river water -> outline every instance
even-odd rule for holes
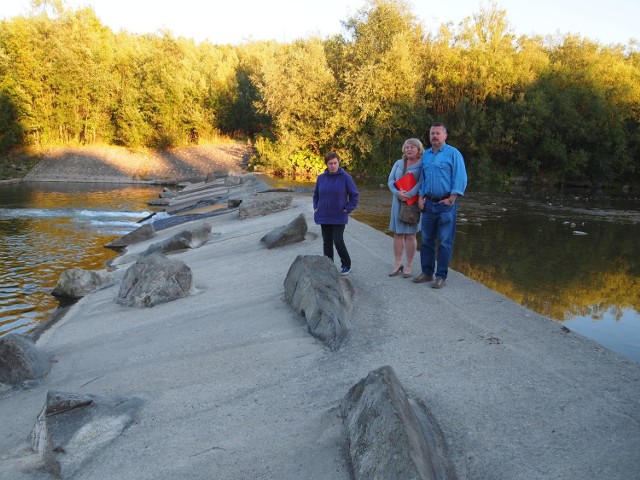
[[[50,318],[58,306],[58,301],[50,294],[64,270],[75,267],[89,270],[105,268],[105,263],[118,254],[103,246],[138,227],[137,221],[153,212],[145,203],[159,195],[160,187],[121,186],[92,184],[67,184],[57,183],[29,183],[0,186],[0,336],[9,332],[28,333]]]
[[[627,195],[608,195],[584,191],[514,188],[500,192],[471,187],[460,203],[458,229],[452,264],[453,268],[535,311],[550,317],[567,327],[631,359],[640,361],[640,198]],[[0,336],[9,332],[28,333],[51,317],[59,302],[50,294],[62,272],[68,268],[99,269],[118,254],[102,246],[138,227],[138,221],[154,211],[145,203],[160,193],[160,187],[83,184],[35,183],[0,186]],[[391,196],[385,183],[359,183],[361,202],[353,217],[387,233]],[[295,184],[304,190],[313,185]]]

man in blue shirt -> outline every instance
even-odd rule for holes
[[[422,158],[422,180],[418,205],[422,211],[421,229],[422,239],[420,253],[422,273],[412,281],[416,283],[432,282],[432,288],[441,288],[445,285],[452,253],[456,228],[457,198],[464,195],[467,183],[467,176],[463,157],[459,151],[446,143],[448,134],[445,125],[441,123],[435,123],[430,129],[430,138],[431,148],[425,151]],[[436,270],[436,239],[439,240]]]

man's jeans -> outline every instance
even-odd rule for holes
[[[455,236],[457,208],[458,202],[455,202],[453,206],[426,201],[422,215],[421,226],[422,241],[420,251],[420,256],[422,272],[426,275],[432,275],[435,273],[436,277],[446,279],[448,272],[448,267],[451,259]],[[435,270],[436,262],[436,239],[440,240],[437,255],[437,271]]]

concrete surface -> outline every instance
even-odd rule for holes
[[[425,403],[445,437],[449,457],[460,479],[486,480],[579,479],[640,479],[640,365],[625,359],[453,271],[441,291],[387,274],[392,269],[392,238],[351,219],[344,234],[353,262],[353,272],[342,280],[354,287],[353,333],[339,351],[331,352],[308,334],[302,321],[283,300],[283,280],[296,255],[321,254],[320,228],[313,224],[311,198],[295,197],[291,209],[263,217],[239,220],[237,209],[200,221],[212,223],[214,238],[204,246],[174,255],[192,268],[195,286],[191,296],[146,310],[116,305],[117,284],[78,301],[60,321],[42,335],[36,345],[57,357],[51,371],[35,389],[4,392],[0,398],[0,479],[48,479],[28,450],[28,435],[51,390],[110,396],[135,396],[145,399],[138,420],[73,478],[109,480],[174,479],[350,479],[338,406],[350,388],[374,369],[390,364],[409,396]],[[303,212],[310,226],[305,242],[269,250],[259,241],[266,233],[293,220]],[[180,225],[159,231],[157,237],[128,248],[127,253],[139,252],[185,227]],[[113,274],[118,284],[128,265],[121,265]],[[412,271],[420,273],[417,257]]]

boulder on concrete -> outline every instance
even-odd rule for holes
[[[63,272],[60,277],[56,286],[52,292],[54,296],[72,299],[78,299],[98,290],[108,287],[114,283],[112,275],[106,270],[86,270],[78,268],[71,268]]]
[[[262,194],[257,194],[256,196],[247,198],[243,200],[239,207],[239,219],[262,216],[275,212],[281,211],[290,208],[293,198],[292,196],[279,193],[266,193]]]
[[[334,264],[328,257],[313,255],[303,256],[299,254],[290,267],[284,282],[285,298],[296,312],[305,316],[310,333],[320,340],[332,350],[337,350],[346,338],[351,328],[351,321],[349,316],[350,306],[343,292],[341,279]]]
[[[443,452],[444,446],[439,430],[420,407],[409,399],[392,368],[387,365],[371,372],[363,379],[351,388],[341,403],[341,407],[348,444],[349,456],[355,479],[392,479],[396,480],[411,479],[431,480],[440,479],[456,479],[455,473]]]
[[[261,238],[261,242],[265,243],[268,249],[279,247],[290,244],[304,241],[308,228],[304,215],[301,212],[293,221],[286,225],[276,228]]]
[[[254,198],[257,194],[257,190],[255,186],[245,186],[229,190],[229,194],[227,204],[228,208],[234,208],[238,207],[243,201],[247,199]]]
[[[135,230],[127,234],[122,237],[111,242],[105,246],[116,250],[120,250],[126,247],[152,238],[156,235],[154,227],[152,222],[141,225]]]
[[[202,223],[200,224],[183,230],[169,238],[151,245],[144,251],[143,256],[148,256],[154,253],[159,252],[166,254],[177,251],[188,249],[198,248],[209,241],[212,228],[212,225],[208,223]]]
[[[143,403],[141,399],[134,397],[104,397],[80,393],[48,392],[45,405],[37,418],[31,433],[31,449],[42,457],[46,470],[56,478],[72,478],[82,466],[88,464],[95,455],[118,437],[135,419]]]
[[[175,259],[170,259],[158,252],[143,258],[135,263],[126,271],[115,302],[122,305],[140,308],[150,307],[188,296],[190,292],[192,283],[192,273],[190,268],[182,261]]]
[[[38,349],[33,341],[27,336],[21,334],[13,333],[0,338],[0,383],[12,385],[18,385],[26,381],[41,378],[49,371],[51,363],[51,357]]]
[[[259,179],[255,173],[238,173],[233,171],[229,171],[227,176],[224,181],[224,185],[228,187],[236,187],[240,185],[257,185],[262,183]]]
[[[232,174],[230,173],[225,179],[224,184],[225,186],[232,187],[236,187],[243,184],[244,183],[246,179],[244,175],[238,175]]]

